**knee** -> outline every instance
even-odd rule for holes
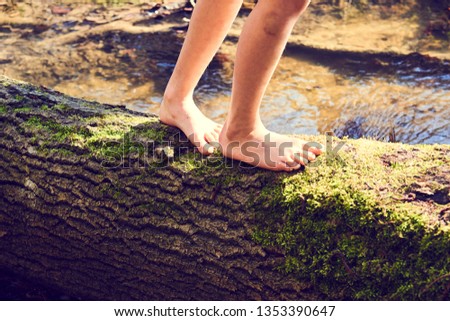
[[[310,3],[311,0],[285,0],[283,2],[287,8],[286,9],[291,11],[292,13],[293,14],[298,16],[302,13],[303,13]]]
[[[265,3],[266,8],[265,13],[265,19],[264,17],[265,24],[264,31],[268,34],[276,36],[283,32],[294,24],[307,7],[309,4],[310,0],[266,0]]]
[[[272,0],[268,0],[273,11],[279,16],[285,18],[297,18],[303,13],[310,3],[310,0],[280,0],[276,1]]]

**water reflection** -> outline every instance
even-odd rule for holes
[[[290,105],[292,109],[298,108],[299,125],[294,128],[294,132],[311,132],[311,122],[315,121],[317,133],[332,130],[339,136],[361,137],[365,136],[386,139],[393,130],[397,140],[410,143],[450,143],[450,98],[449,63],[426,58],[418,55],[412,55],[405,57],[394,57],[378,55],[358,55],[351,57],[347,54],[322,53],[301,48],[287,50],[287,55],[280,63],[280,67],[269,90],[270,95],[264,103],[277,105],[278,101],[274,100],[270,101],[270,97],[276,97],[283,92],[291,99]],[[286,122],[292,114],[283,117]],[[306,110],[306,115],[301,114]],[[290,125],[289,130],[293,129]]]
[[[285,133],[314,134],[332,131],[339,136],[360,137],[374,137],[378,139],[387,139],[393,130],[397,140],[409,143],[450,143],[450,68],[448,63],[434,60],[420,62],[421,56],[402,57],[376,56],[359,56],[349,57],[343,54],[312,51],[297,47],[288,49],[281,61],[262,103],[261,114],[269,129]],[[115,35],[102,38],[111,53],[119,55],[121,48],[134,48],[134,58],[122,57],[121,63],[115,67],[127,75],[127,85],[115,87],[115,103],[126,103],[128,107],[135,110],[157,112],[163,91],[176,61],[183,39],[175,34],[168,33],[155,36]],[[230,100],[235,43],[227,42],[222,47],[202,78],[194,96],[202,110],[210,117],[218,121],[224,121]],[[90,84],[89,92],[84,91],[85,96],[104,101],[102,81],[96,79],[97,85]],[[123,79],[116,78],[107,81],[126,83]]]

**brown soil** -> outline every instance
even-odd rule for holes
[[[450,166],[447,162],[450,152],[449,148],[437,146],[434,149],[435,154],[433,156],[437,161],[441,160],[442,165],[438,165],[427,170],[427,172],[410,185],[404,186],[405,191],[403,201],[408,202],[412,202],[421,207],[424,215],[427,215],[431,220],[439,222],[446,225],[450,224]],[[419,149],[413,148],[408,150],[402,148],[393,153],[385,154],[380,158],[385,166],[394,168],[398,166],[402,166],[405,162],[411,162],[418,158],[418,153]]]

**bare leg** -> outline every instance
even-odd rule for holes
[[[296,169],[310,161],[314,160],[316,155],[320,154],[320,150],[309,146],[303,141],[268,131],[262,123],[259,114],[259,110],[263,95],[281,56],[293,27],[301,13],[305,10],[309,2],[308,0],[260,0],[246,22],[239,41],[234,73],[231,108],[228,116],[219,138],[223,154],[228,157],[246,162],[259,167],[274,170],[284,170],[288,171]]]
[[[242,0],[199,0],[194,10],[185,41],[173,73],[166,88],[160,111],[160,120],[166,124],[180,128],[192,142],[196,145],[201,153],[208,154],[214,149],[207,143],[217,142],[222,126],[209,119],[198,109],[193,100],[193,92],[203,73],[222,43],[242,4]]]

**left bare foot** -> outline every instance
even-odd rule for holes
[[[174,102],[166,99],[161,103],[160,112],[160,120],[165,124],[179,128],[197,148],[199,152],[205,155],[211,154],[214,150],[213,143],[217,143],[219,140],[219,136],[222,126],[208,118],[199,110],[192,99],[182,102]]]

